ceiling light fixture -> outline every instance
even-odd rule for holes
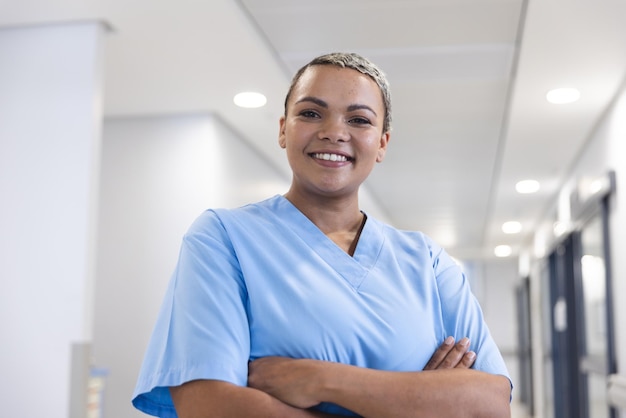
[[[509,222],[505,222],[502,226],[502,231],[507,234],[516,234],[522,231],[522,226],[520,222],[514,221],[507,221]]]
[[[266,97],[263,94],[255,92],[242,92],[235,95],[234,99],[234,103],[238,106],[245,108],[257,108],[261,107],[265,105],[267,101]]]
[[[547,101],[554,104],[564,104],[571,103],[577,101],[580,97],[580,93],[578,89],[572,88],[558,88],[549,91],[546,95]]]
[[[537,192],[540,188],[540,185],[538,181],[529,179],[530,180],[523,180],[516,183],[515,187],[517,192],[521,194],[528,194]]]
[[[495,247],[494,252],[495,256],[500,257],[507,257],[511,255],[512,251],[511,247],[507,245],[500,245]]]

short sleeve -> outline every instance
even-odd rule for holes
[[[246,310],[247,294],[235,253],[227,233],[216,214],[208,210],[197,219],[183,239],[178,262],[168,287],[142,366],[133,397],[133,406],[146,413],[162,417],[177,417],[169,392],[169,388],[192,380],[203,379],[223,380],[239,385],[247,385],[247,366],[250,350],[249,328]]]
[[[470,349],[476,352],[477,356],[473,368],[479,370],[494,374],[509,376],[506,366],[499,350],[491,335],[482,313],[481,307],[472,292],[468,281],[461,268],[445,251],[431,241],[430,246],[441,302],[444,327],[447,334],[453,336],[457,341],[466,336],[470,339]]]

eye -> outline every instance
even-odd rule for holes
[[[312,110],[304,110],[300,112],[297,114],[305,118],[318,118],[320,117],[319,113],[316,112]]]
[[[350,119],[349,118],[349,123],[359,125],[364,125],[371,124],[370,120],[364,117],[358,116]]]

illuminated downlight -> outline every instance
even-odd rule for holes
[[[558,88],[549,91],[546,95],[547,101],[554,104],[563,104],[572,103],[576,101],[580,98],[580,93],[577,89],[573,88]]]
[[[266,97],[263,94],[255,92],[244,92],[237,94],[234,98],[234,102],[237,106],[245,108],[257,108],[261,107],[265,105],[267,101]]]

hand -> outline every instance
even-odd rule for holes
[[[446,369],[455,368],[470,368],[473,364],[476,358],[476,354],[472,351],[469,351],[469,338],[463,338],[455,344],[454,338],[449,336],[435,352],[424,368],[424,370]]]
[[[261,358],[249,363],[248,378],[248,386],[262,391],[292,406],[304,409],[314,406],[321,402],[316,397],[316,374],[326,362],[307,359],[295,359],[275,356]]]

